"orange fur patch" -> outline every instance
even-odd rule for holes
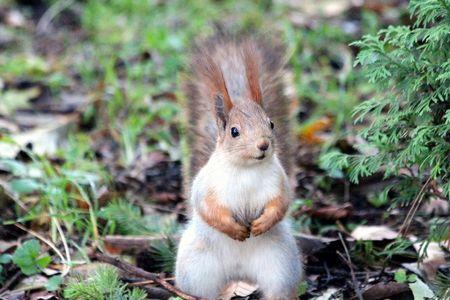
[[[265,207],[263,214],[258,218],[252,222],[251,233],[256,236],[266,232],[271,228],[277,223],[282,220],[287,211],[288,207],[288,202],[286,198],[282,196],[277,196],[268,202]]]
[[[200,209],[199,213],[202,218],[207,224],[216,229],[224,233],[230,237],[234,239],[242,241],[249,237],[249,229],[237,223],[233,217],[232,212],[217,201],[217,195],[211,191],[207,193],[207,194],[204,200],[204,205],[203,209]]]

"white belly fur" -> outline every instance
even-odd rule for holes
[[[268,298],[273,294],[274,299],[288,299],[291,295],[285,294],[294,291],[301,275],[301,270],[299,253],[293,236],[290,230],[289,222],[285,218],[267,232],[257,237],[251,236],[243,242],[234,240],[206,224],[194,209],[192,217],[185,230],[179,245],[176,269],[177,285],[184,291],[210,299],[215,299],[226,283],[236,280],[245,280],[257,283]],[[207,188],[213,188],[222,204],[232,210],[237,220],[243,223],[249,224],[261,214],[266,203],[280,193],[280,185],[287,184],[286,174],[275,156],[273,161],[256,168],[251,168],[236,170],[226,166],[218,166],[217,160],[213,165],[217,168],[211,168],[209,163],[200,171],[193,185],[191,201],[194,207],[200,203],[206,192]]]

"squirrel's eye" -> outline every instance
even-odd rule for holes
[[[237,128],[236,127],[232,127],[231,130],[231,134],[234,139],[236,137],[239,136],[239,132]]]
[[[271,120],[270,122],[270,125],[271,129],[274,129],[274,124]]]

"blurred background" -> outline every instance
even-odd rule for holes
[[[221,24],[233,32],[245,30],[272,34],[282,40],[290,56],[283,79],[286,86],[285,92],[293,102],[291,113],[295,120],[293,130],[299,146],[296,151],[296,174],[297,187],[292,212],[294,227],[305,253],[306,277],[298,291],[301,298],[349,299],[355,295],[354,281],[366,284],[370,280],[399,283],[398,299],[413,299],[411,292],[402,282],[393,280],[394,276],[407,276],[404,268],[398,271],[400,264],[416,262],[410,243],[397,252],[384,248],[397,236],[384,225],[398,228],[404,218],[395,213],[387,215],[388,199],[382,194],[383,176],[378,173],[352,184],[342,172],[325,171],[320,164],[320,158],[335,149],[345,153],[356,153],[355,147],[366,144],[356,133],[366,124],[353,125],[352,112],[355,106],[383,91],[371,85],[354,62],[359,49],[348,44],[389,25],[412,25],[405,0],[315,0],[208,1],[58,0],[0,0],[0,222],[0,252],[4,255],[0,265],[0,294],[27,296],[70,297],[73,287],[65,280],[76,271],[85,275],[94,263],[88,263],[87,250],[98,247],[111,254],[119,254],[146,270],[171,275],[177,235],[186,219],[186,203],[181,192],[184,130],[180,79],[185,71],[187,54],[194,39],[212,34],[215,24]],[[31,256],[33,262],[47,254],[50,262],[24,273],[20,259],[9,260],[26,241],[39,241],[31,246],[38,255]],[[345,255],[344,239],[348,239],[352,261],[338,258],[336,250]],[[350,233],[359,228],[365,237],[363,242],[355,243]],[[366,262],[384,261],[379,269],[367,270]],[[251,286],[240,289],[241,296],[248,300],[253,290]],[[366,225],[380,225],[375,232],[364,229]],[[157,292],[157,288],[143,286],[149,294]],[[66,277],[64,263],[68,262],[72,268]],[[46,241],[63,252],[60,257]],[[399,259],[393,266],[390,262],[396,254]],[[159,289],[162,294],[153,298],[169,298]],[[351,276],[353,262],[356,273]],[[102,281],[101,272],[96,279]]]

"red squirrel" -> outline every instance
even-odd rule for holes
[[[176,284],[181,290],[206,299],[218,299],[221,290],[233,281],[242,280],[257,284],[265,299],[295,299],[297,287],[302,273],[300,255],[288,222],[285,216],[291,200],[291,193],[288,177],[292,164],[292,152],[290,148],[289,103],[283,92],[283,87],[280,81],[283,53],[280,47],[273,47],[271,43],[248,37],[235,38],[218,34],[199,45],[191,63],[191,72],[184,88],[187,99],[187,141],[190,154],[185,173],[185,188],[193,209],[191,217],[179,244],[176,266]]]

